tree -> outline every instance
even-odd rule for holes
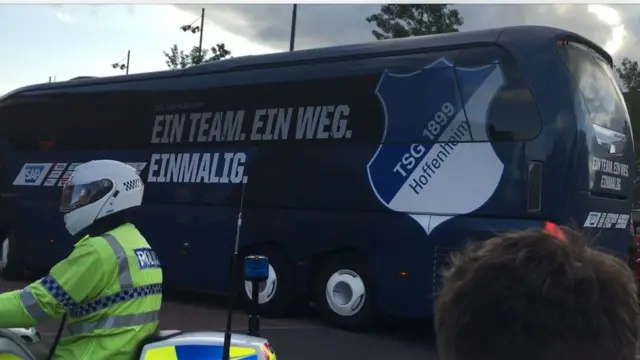
[[[378,29],[372,30],[372,34],[379,40],[441,33],[458,32],[460,27],[463,23],[463,18],[456,9],[452,9],[449,5],[443,4],[387,4],[381,6],[380,12],[372,15],[366,18],[367,22],[375,25]]]
[[[640,67],[637,61],[632,61],[627,58],[623,58],[621,63],[621,67],[614,67],[619,77],[627,91],[635,92],[640,91]]]
[[[188,54],[178,48],[177,44],[174,44],[169,50],[169,52],[163,51],[165,58],[165,62],[170,69],[182,69],[190,66],[221,60],[230,57],[231,53],[222,42],[209,49],[203,48],[201,53],[199,47],[194,46]]]
[[[170,69],[185,68],[190,65],[190,56],[183,51],[178,49],[177,43],[170,48],[169,53],[162,51],[165,57],[165,61],[167,65]]]

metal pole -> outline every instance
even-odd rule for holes
[[[239,254],[239,249],[240,233],[242,222],[242,215],[246,186],[247,182],[243,182],[242,187],[236,233],[234,251],[231,263],[231,268],[229,280],[228,308],[223,346],[222,360],[230,360],[230,351],[232,332],[231,334],[232,327],[233,311],[235,302],[237,281],[236,276],[238,272]],[[247,168],[247,177],[249,176]]]
[[[294,50],[295,36],[296,27],[297,9],[297,4],[293,4],[292,17],[291,30],[289,51],[293,51]]]
[[[256,337],[260,337],[260,327],[259,304],[259,289],[260,281],[251,280],[252,287],[251,298],[251,306],[252,308],[249,317],[248,335]]]
[[[53,77],[49,76],[49,81],[47,82],[51,83],[52,82],[52,78]]]
[[[203,33],[205,10],[205,9],[203,6],[201,14],[200,31],[199,45],[200,55],[200,63],[204,62],[203,55],[202,42],[203,44]]]
[[[127,53],[126,70],[126,75],[130,74],[129,73],[130,56],[130,51],[129,49]]]

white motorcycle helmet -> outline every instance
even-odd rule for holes
[[[60,208],[63,213],[66,228],[71,235],[75,235],[92,224],[98,219],[111,215],[126,209],[141,206],[144,190],[144,185],[134,168],[121,162],[110,160],[97,160],[85,163],[78,166],[63,187]]]

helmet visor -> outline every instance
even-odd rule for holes
[[[107,195],[113,188],[113,183],[108,179],[103,179],[87,183],[76,183],[73,176],[65,183],[63,188],[60,206],[60,211],[66,213],[78,208],[95,202]]]

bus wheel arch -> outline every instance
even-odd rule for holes
[[[240,252],[241,256],[238,274],[241,280],[240,290],[240,294],[246,309],[252,309],[251,297],[252,285],[249,281],[244,281],[244,257],[250,255],[263,255],[268,257],[269,261],[269,280],[260,283],[259,294],[258,298],[260,315],[269,318],[278,318],[285,317],[291,312],[293,303],[295,296],[295,289],[292,262],[288,259],[280,246],[275,243],[263,243],[243,248]]]
[[[319,264],[315,272],[314,289],[314,301],[324,320],[335,327],[353,331],[362,331],[367,329],[373,321],[374,307],[374,286],[369,266],[357,252],[352,250],[345,250],[323,258],[323,261]]]

